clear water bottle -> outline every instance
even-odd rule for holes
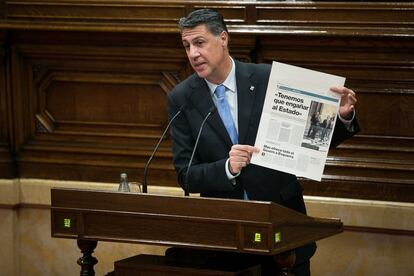
[[[129,184],[128,183],[127,174],[125,173],[121,173],[120,178],[120,185],[119,183],[118,191],[123,192],[130,192]]]

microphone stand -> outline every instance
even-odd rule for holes
[[[191,166],[195,152],[197,148],[201,134],[203,128],[205,123],[210,116],[214,111],[216,108],[217,107],[213,106],[205,117],[200,126],[200,127],[195,143],[190,159],[188,164],[185,176],[184,185],[185,183],[185,196],[189,196],[189,187],[188,178],[189,170]]]
[[[142,189],[143,187],[143,193],[147,193],[147,178],[148,168],[154,156],[166,134],[172,123],[178,115],[182,113],[182,112],[186,106],[185,104],[183,105],[182,105],[178,112],[173,116],[167,125],[160,137],[151,155],[146,164],[144,169],[143,184]]]

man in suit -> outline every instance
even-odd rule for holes
[[[187,106],[172,124],[173,152],[173,160],[180,185],[193,193],[199,193],[204,197],[210,197],[272,201],[305,214],[306,210],[302,194],[302,188],[295,175],[282,172],[250,164],[251,155],[259,150],[254,145],[263,106],[271,68],[269,64],[254,64],[239,62],[231,57],[228,49],[229,35],[222,16],[214,10],[203,9],[194,11],[180,20],[179,25],[183,45],[191,65],[195,73],[177,85],[168,96],[169,117],[173,117],[183,105]],[[354,116],[355,92],[344,87],[336,87],[331,90],[341,95],[340,111],[331,145],[335,146],[358,131],[358,126]],[[218,102],[215,90],[222,83],[225,88],[225,96],[237,134],[236,141],[232,140],[219,112],[213,112],[204,125],[190,170],[186,176],[188,165],[202,121]],[[293,268],[294,275],[310,275],[309,260],[316,250],[316,244],[312,244],[296,249],[296,262]],[[263,271],[263,275],[271,275],[272,268]]]

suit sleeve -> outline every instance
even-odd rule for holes
[[[358,122],[356,116],[351,123],[351,129],[354,131],[349,131],[346,127],[342,121],[337,118],[330,146],[331,149],[336,147],[345,140],[353,136],[360,131],[359,123]]]

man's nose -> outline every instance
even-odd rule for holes
[[[199,56],[199,52],[197,48],[198,47],[196,47],[192,45],[190,45],[189,54],[189,56],[193,58]]]

